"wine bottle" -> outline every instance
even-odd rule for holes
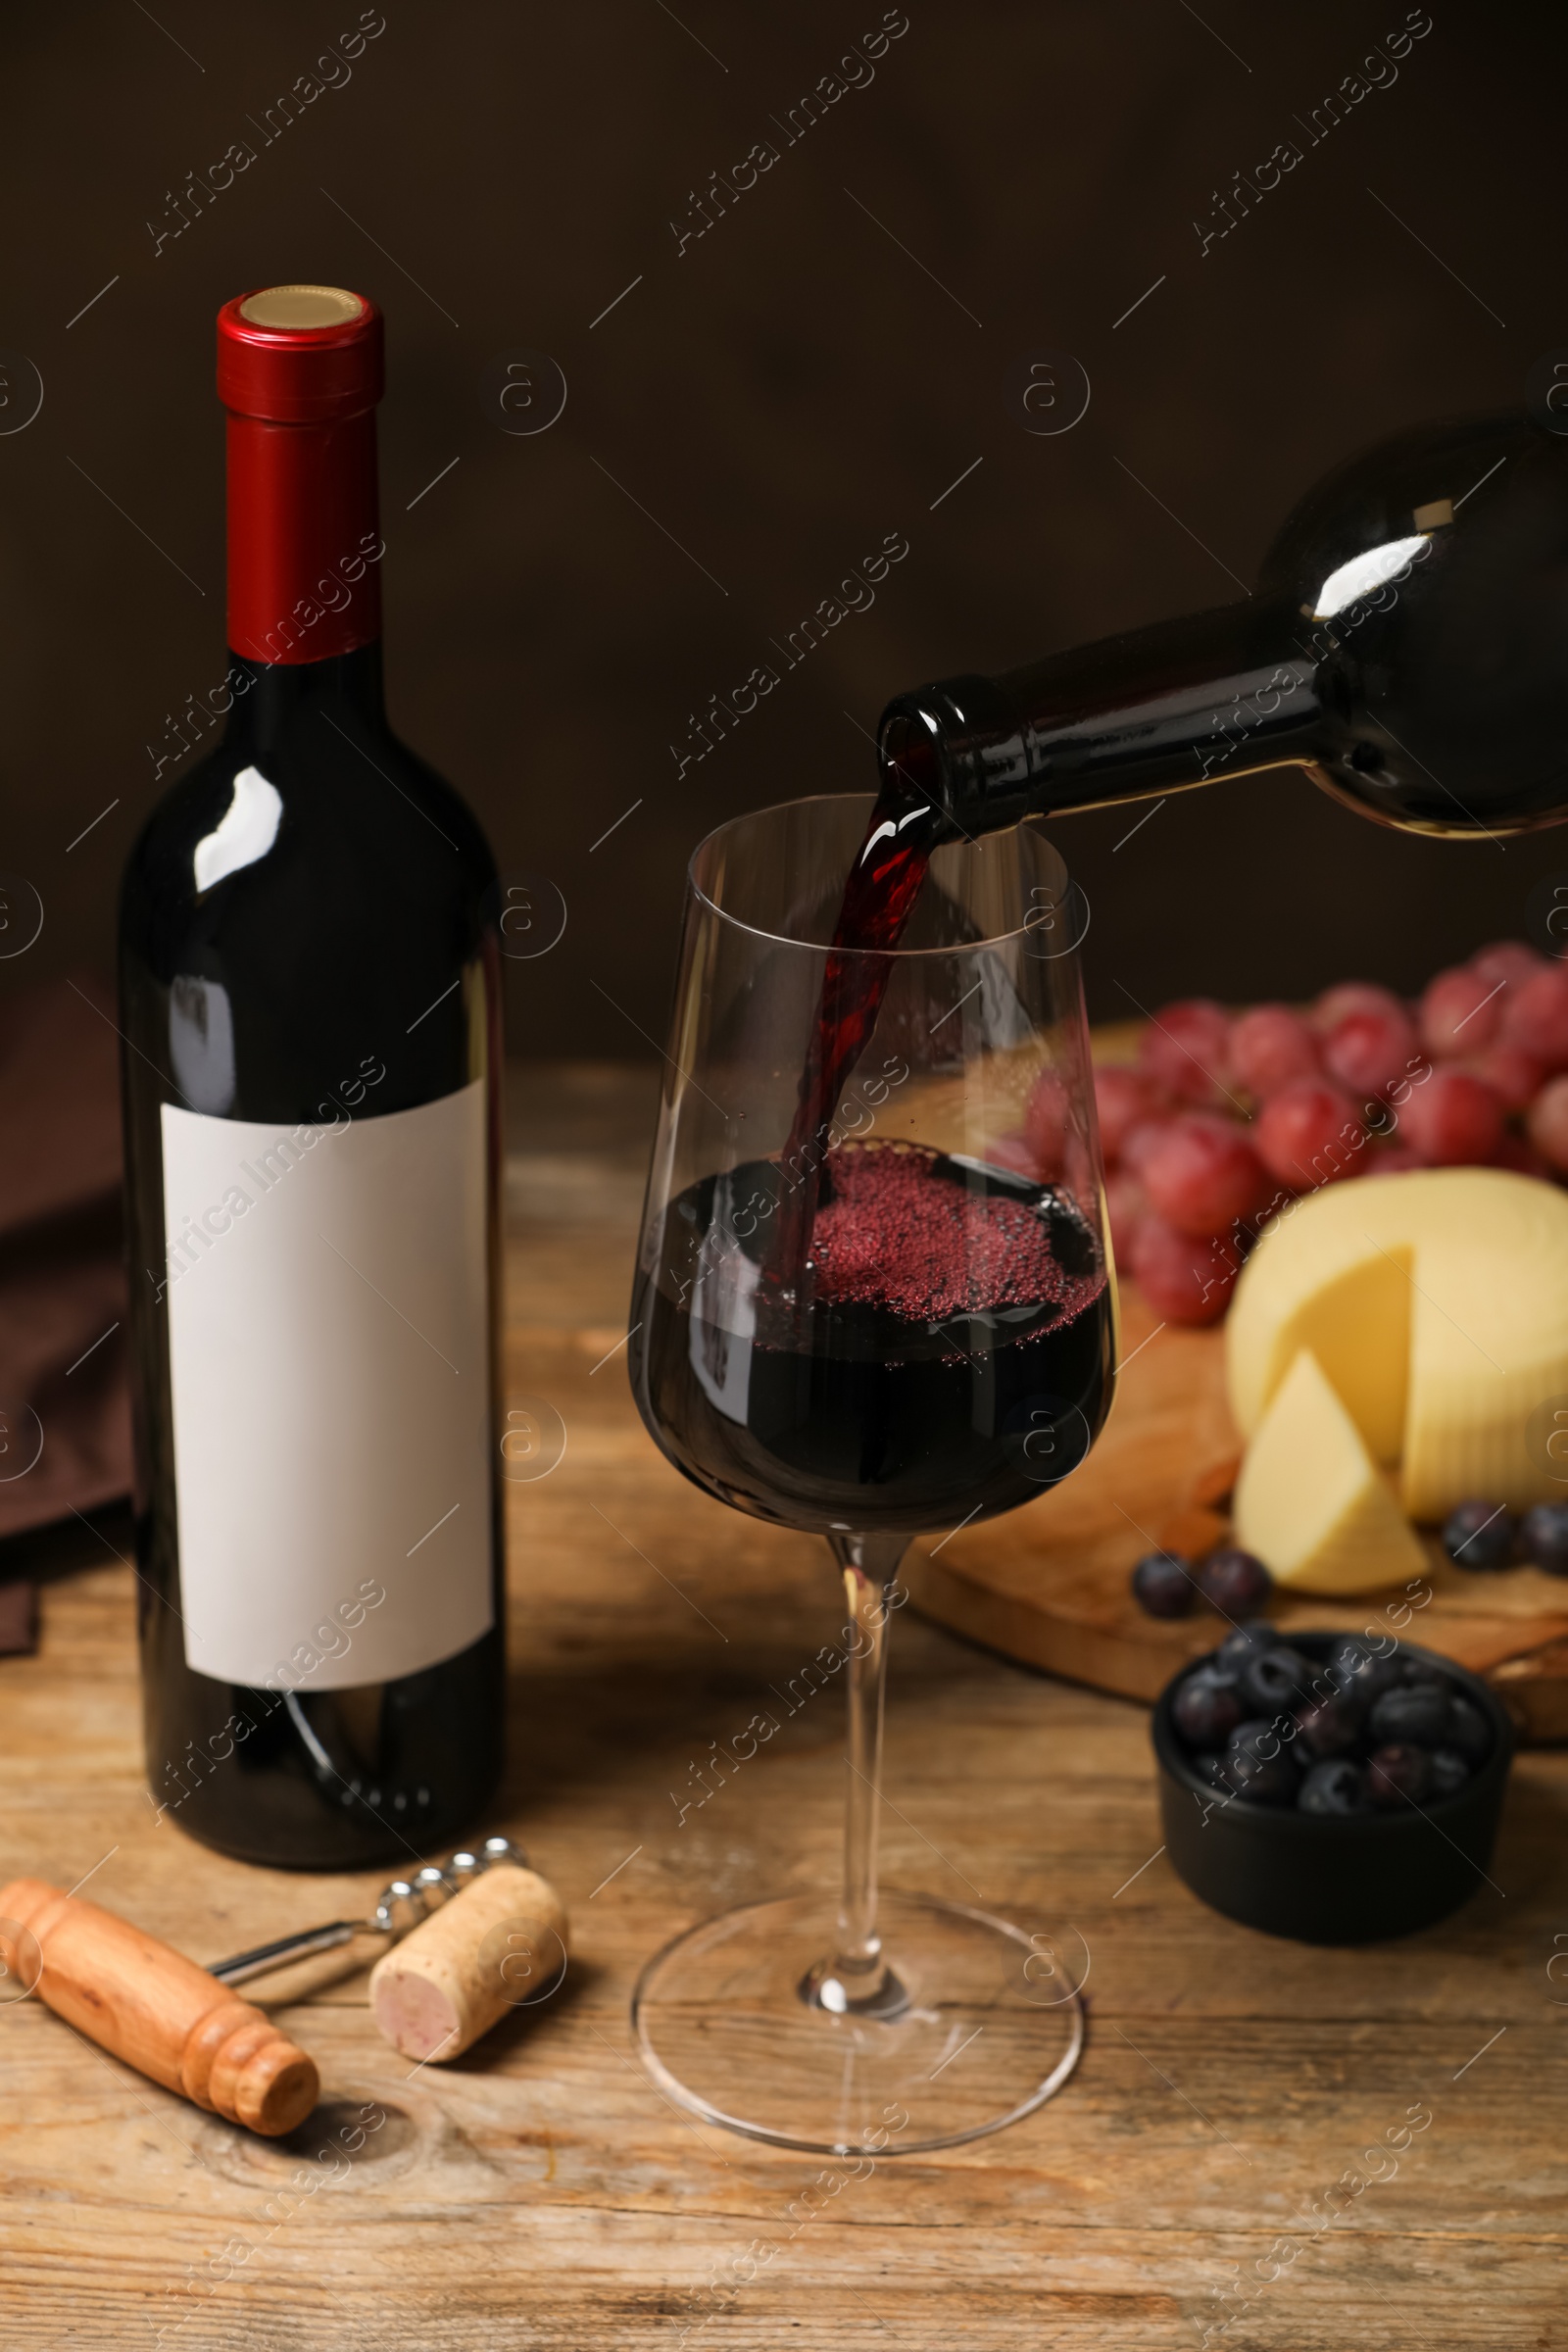
[[[1242,602],[1057,655],[1004,676],[959,675],[897,698],[884,712],[878,737],[889,803],[927,804],[930,840],[1000,829],[1027,815],[1059,816],[1294,764],[1336,798],[1384,823],[1423,833],[1481,839],[1562,821],[1568,809],[1568,443],[1517,416],[1416,429],[1347,465],[1308,495],[1287,521],[1266,560],[1256,593]]]
[[[497,1442],[501,1013],[494,863],[478,825],[453,790],[392,735],[383,711],[374,411],[382,386],[382,320],[370,301],[333,287],[274,286],[229,302],[219,314],[219,394],[227,412],[229,665],[209,706],[227,716],[222,742],[165,795],[130,855],[121,904],[121,1004],[135,1377],[138,1592],[149,1785],[156,1813],[247,1862],[339,1869],[417,1854],[475,1820],[500,1772],[504,1683],[502,1548]]]

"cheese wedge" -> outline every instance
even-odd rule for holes
[[[1399,1464],[1403,1506],[1415,1518],[1436,1519],[1472,1495],[1516,1508],[1564,1495],[1561,1471],[1540,1440],[1540,1417],[1554,1397],[1568,1405],[1568,1195],[1554,1185],[1500,1169],[1435,1169],[1343,1181],[1300,1199],[1266,1232],[1239,1278],[1225,1332],[1231,1407],[1245,1437],[1255,1432],[1302,1348],[1310,1349],[1376,1460]]]
[[[1265,1563],[1278,1584],[1312,1593],[1338,1595],[1363,1592],[1425,1573],[1426,1556],[1349,1414],[1311,1350],[1303,1348],[1297,1355],[1252,1439],[1236,1487],[1234,1512],[1237,1541]]]

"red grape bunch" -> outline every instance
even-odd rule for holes
[[[1305,1011],[1275,1002],[1233,1013],[1209,999],[1185,999],[1160,1007],[1140,1034],[1137,1061],[1099,1067],[1095,1084],[1113,1248],[1156,1313],[1172,1323],[1208,1324],[1224,1314],[1238,1269],[1271,1212],[1320,1185],[1416,1167],[1481,1164],[1568,1181],[1568,969],[1518,941],[1503,941],[1435,977],[1414,1005],[1375,983],[1351,981],[1329,988]],[[1045,1180],[1062,1175],[1066,1116],[1059,1079],[1048,1072],[1035,1084],[1021,1131],[998,1151]]]

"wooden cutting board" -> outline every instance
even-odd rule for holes
[[[1111,1693],[1152,1701],[1185,1660],[1216,1645],[1227,1624],[1200,1602],[1181,1621],[1154,1621],[1136,1607],[1128,1574],[1143,1552],[1165,1545],[1198,1558],[1229,1536],[1225,1508],[1240,1444],[1224,1398],[1222,1330],[1193,1331],[1157,1324],[1137,1290],[1121,1285],[1121,1364],[1116,1398],[1104,1431],[1085,1465],[1059,1487],[1011,1514],[911,1550],[905,1570],[915,1605],[935,1621],[1012,1657]],[[1528,1566],[1486,1575],[1454,1568],[1430,1543],[1429,1599],[1403,1620],[1404,1580],[1385,1592],[1338,1602],[1276,1594],[1269,1611],[1284,1631],[1331,1628],[1392,1630],[1481,1673],[1497,1689],[1527,1740],[1568,1740],[1568,1584]]]

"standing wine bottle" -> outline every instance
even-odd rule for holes
[[[419,1853],[474,1821],[500,1773],[504,1684],[503,1559],[497,1443],[501,1017],[494,863],[478,826],[455,792],[390,733],[382,704],[374,407],[382,388],[382,321],[372,303],[333,287],[284,285],[235,299],[218,315],[219,393],[227,413],[229,669],[211,702],[228,717],[221,745],[166,794],[129,857],[121,908],[121,994],[136,1399],[139,1610],[149,1782],[156,1808],[210,1844],[256,1864],[338,1869]]]
[[[880,741],[887,798],[928,809],[927,841],[1007,827],[1027,815],[1058,816],[1293,764],[1362,814],[1406,830],[1484,840],[1563,820],[1568,803],[1568,441],[1519,416],[1421,428],[1355,460],[1323,482],[1294,512],[1267,557],[1256,594],[1239,603],[1061,654],[1002,677],[961,675],[897,698],[882,715]]]

